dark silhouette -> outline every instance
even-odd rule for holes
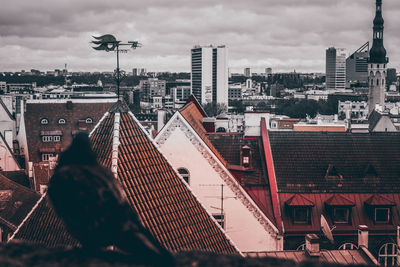
[[[142,225],[138,217],[128,202],[124,191],[120,183],[108,169],[98,164],[96,156],[91,147],[90,141],[86,133],[78,133],[69,148],[60,156],[59,161],[49,185],[48,194],[56,212],[63,220],[71,235],[78,239],[84,248],[92,252],[99,252],[109,246],[113,246],[130,257],[132,261],[137,263],[162,266],[173,265],[173,259],[169,252],[158,243],[149,232]]]

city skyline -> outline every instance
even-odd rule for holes
[[[94,35],[110,33],[124,41],[136,40],[144,44],[141,49],[121,55],[121,68],[129,71],[133,68],[146,68],[150,71],[190,72],[190,49],[195,45],[226,45],[229,49],[228,65],[232,72],[243,72],[244,67],[251,67],[253,72],[263,72],[265,68],[271,67],[273,71],[325,72],[325,50],[330,46],[346,48],[350,54],[364,43],[372,40],[372,21],[375,10],[375,1],[358,0],[349,2],[342,0],[327,3],[313,0],[291,1],[254,1],[247,3],[220,1],[216,4],[212,1],[191,2],[183,1],[166,2],[158,1],[126,3],[122,1],[110,3],[103,1],[58,1],[57,6],[50,2],[40,0],[41,4],[28,2],[13,2],[6,0],[0,12],[0,71],[28,71],[32,68],[44,70],[62,69],[66,62],[70,71],[112,71],[115,67],[115,55],[99,52],[92,49],[89,43]],[[400,2],[392,0],[383,0],[383,13],[385,20],[385,45],[390,59],[389,67],[399,67],[400,51],[394,49],[400,40],[398,27],[400,20],[395,14],[400,10]]]

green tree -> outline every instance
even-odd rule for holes
[[[224,104],[212,102],[210,103],[206,103],[208,104],[203,105],[203,109],[204,109],[208,116],[213,117],[213,116],[217,116],[222,113],[227,111],[227,106]]]

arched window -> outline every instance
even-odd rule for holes
[[[61,117],[58,121],[58,124],[65,124],[66,122],[66,120],[62,118]]]
[[[338,249],[341,250],[354,250],[358,249],[357,245],[354,245],[356,244],[349,242],[345,242],[347,243],[342,243],[344,244],[340,245]]]
[[[48,119],[44,118],[43,117],[40,121],[41,124],[45,125],[49,123]]]
[[[387,243],[383,245],[382,245],[380,249],[379,250],[378,259],[379,263],[383,266],[393,266],[397,265],[397,245],[393,243]]]
[[[186,182],[188,185],[190,180],[190,175],[188,170],[184,168],[180,168],[179,167],[178,172],[181,176]]]
[[[93,123],[92,117],[91,119],[90,117],[86,119],[86,123],[89,124]]]

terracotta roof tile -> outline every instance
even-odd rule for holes
[[[200,109],[199,109],[194,102],[188,102],[179,112],[191,126],[193,129],[199,136],[203,141],[209,148],[217,157],[221,162],[223,164],[226,166],[226,162],[225,160],[207,137],[206,135],[206,131],[202,124],[204,116]]]
[[[57,216],[52,208],[46,195],[42,195],[44,196],[38,201],[33,209],[31,214],[27,217],[25,222],[21,224],[14,235],[13,240],[21,240],[39,243],[48,247],[67,246],[78,246],[80,243],[69,234],[62,220]]]

